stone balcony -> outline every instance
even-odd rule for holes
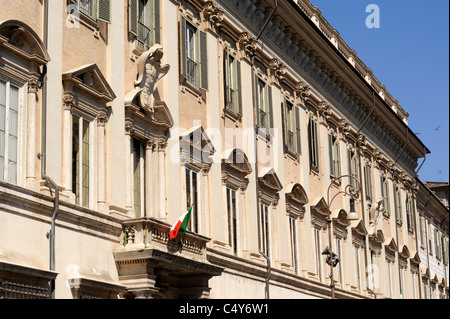
[[[124,296],[126,298],[206,298],[210,295],[208,282],[211,277],[220,275],[223,269],[212,265],[206,260],[206,245],[210,240],[209,238],[189,232],[180,235],[172,241],[169,236],[169,231],[171,226],[158,220],[150,218],[140,218],[123,221],[123,243],[115,250],[114,255],[121,283],[128,288]]]

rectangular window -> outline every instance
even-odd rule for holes
[[[290,234],[291,248],[291,253],[292,263],[295,273],[299,272],[298,271],[297,252],[297,236],[296,219],[291,217],[289,219]]]
[[[239,61],[231,55],[229,54],[228,50],[224,50],[224,79],[225,107],[229,110],[237,114],[242,115],[242,103],[241,80],[241,65]]]
[[[344,277],[343,268],[343,257],[342,250],[341,239],[340,238],[336,238],[336,254],[338,255],[339,261],[338,267],[339,275],[338,273],[339,282],[341,283],[341,287],[343,287],[344,283],[344,280],[343,275]]]
[[[321,258],[322,254],[321,247],[320,230],[315,228],[314,228],[314,235],[316,254],[316,271],[320,281],[322,281],[322,265]]]
[[[13,184],[17,184],[18,172],[18,164],[19,120],[19,105],[20,101],[19,94],[20,89],[9,82],[7,82],[0,80],[0,180],[4,180]]]
[[[144,173],[145,159],[145,153],[143,145],[141,141],[137,139],[133,139],[132,152],[133,174],[133,183],[132,187],[133,191],[133,202],[135,214],[136,217],[139,218],[143,216],[145,204],[144,189],[145,171]]]
[[[407,218],[407,226],[409,231],[412,232],[413,232],[415,227],[414,210],[414,204],[413,199],[408,196],[407,195],[405,203]]]
[[[309,147],[310,167],[313,169],[318,170],[319,168],[319,154],[318,135],[317,124],[315,120],[311,118],[309,121],[308,130]]]
[[[355,270],[357,281],[357,286],[361,294],[362,289],[361,282],[361,276],[360,263],[360,259],[359,248],[357,247],[354,248],[355,258]]]
[[[403,220],[402,217],[402,206],[401,195],[401,191],[399,187],[395,187],[394,194],[394,199],[395,211],[396,219],[397,223],[401,224]]]
[[[265,255],[269,256],[270,251],[269,248],[269,206],[265,205],[266,204],[261,204],[260,206],[259,219],[259,228],[258,226],[259,234],[259,248]]]
[[[300,116],[300,112],[298,107],[294,106],[291,102],[284,98],[284,104],[283,106],[284,110],[283,115],[284,113],[284,138],[285,144],[288,150],[293,153],[297,154],[301,154],[301,139]]]
[[[381,186],[382,196],[384,200],[384,205],[385,211],[384,213],[388,216],[390,216],[390,201],[389,190],[389,186],[387,178],[382,176],[381,179]]]
[[[76,198],[76,204],[85,207],[90,207],[90,163],[91,147],[90,122],[81,117],[75,116],[73,118],[73,141],[72,145],[73,149],[72,151],[73,155],[72,160],[72,190]]]
[[[340,152],[339,141],[335,136],[331,135],[329,135],[329,143],[330,165],[330,176],[334,178],[339,177],[341,174],[340,161]]]
[[[111,0],[71,0],[71,2],[75,4],[80,12],[86,16],[94,20],[98,20],[103,21],[109,23],[111,22]]]
[[[255,98],[257,113],[258,111],[257,119],[259,131],[259,134],[269,136],[271,133],[271,128],[273,128],[273,123],[272,100],[272,88],[263,81],[263,80],[256,76],[255,78],[256,84],[255,91],[256,89],[256,94]]]
[[[237,238],[237,192],[233,189],[227,187],[227,208],[228,224],[229,244],[232,248],[234,254],[237,254],[238,249],[237,244],[238,243]]]
[[[196,88],[199,88],[204,90],[208,90],[208,71],[207,38],[206,33],[198,29],[194,25],[190,23],[183,17],[181,17],[180,24],[180,67],[181,73],[187,82]]]
[[[191,232],[198,233],[199,231],[199,220],[198,216],[199,212],[198,201],[199,188],[198,181],[198,173],[197,173],[190,169],[186,168],[186,201],[187,199],[186,208],[188,211],[192,206],[191,219],[188,228]]]
[[[371,167],[369,163],[366,163],[364,169],[364,176],[365,186],[366,198],[368,199],[372,199],[372,172]]]
[[[349,185],[353,186],[355,190],[357,189],[359,181],[360,181],[359,176],[359,161],[357,153],[353,151],[349,150],[348,151],[348,169],[349,175],[353,177],[354,178],[350,178]]]

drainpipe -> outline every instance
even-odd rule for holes
[[[38,154],[38,157],[41,161],[41,170],[42,178],[48,182],[55,190],[54,207],[54,212],[51,221],[51,228],[49,233],[47,233],[47,238],[49,238],[49,255],[50,271],[55,271],[55,225],[56,219],[59,213],[59,195],[60,191],[59,187],[46,173],[46,135],[47,113],[47,66],[44,65],[41,77],[42,85],[42,120],[41,153]],[[44,44],[47,49],[48,47],[48,19],[49,15],[48,8],[48,0],[44,0]],[[50,289],[51,299],[55,299],[55,280],[53,279],[50,283]]]

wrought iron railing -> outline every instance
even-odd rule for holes
[[[187,74],[186,74],[188,82],[194,85],[196,84],[196,73],[197,63],[191,59],[192,58],[187,57],[187,71],[186,69]]]

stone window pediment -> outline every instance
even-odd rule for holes
[[[80,93],[86,96],[86,98],[91,99],[100,103],[105,104],[114,100],[116,96],[106,79],[96,64],[90,64],[69,71],[64,73],[62,79],[63,77],[64,88],[66,92],[68,91],[76,93]]]
[[[278,192],[282,190],[283,187],[274,169],[270,167],[267,167],[262,169],[259,173],[258,179],[258,183],[260,198],[261,202],[267,205],[271,205],[272,204],[276,206],[278,203],[279,197]]]
[[[223,152],[222,161],[222,180],[224,184],[229,186],[236,190],[238,189],[245,190],[247,187],[249,182],[246,176],[252,172],[252,169],[249,163],[246,154],[242,150],[238,149],[228,149]]]
[[[303,218],[305,211],[304,207],[309,201],[307,194],[303,187],[299,183],[295,184],[291,184],[286,187],[286,210],[288,214],[294,218]]]
[[[206,132],[202,126],[192,127],[186,134],[180,136],[181,162],[185,164],[189,164],[200,170],[204,169],[208,171],[211,166],[213,161],[212,157],[216,151],[209,137]]]

